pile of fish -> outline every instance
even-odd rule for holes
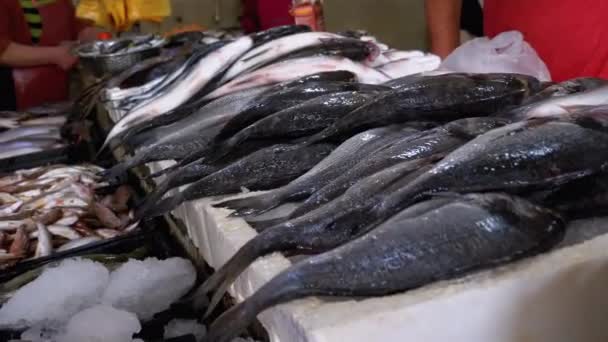
[[[7,267],[27,258],[48,256],[54,253],[64,251],[98,241],[115,237],[135,229],[138,224],[133,222],[127,203],[131,195],[131,190],[126,186],[118,187],[113,194],[102,196],[96,194],[95,190],[106,185],[102,182],[97,174],[104,169],[91,165],[69,166],[59,164],[18,171],[0,178],[0,267]]]
[[[297,26],[240,38],[219,48],[197,61],[208,73],[182,75],[190,84],[176,83],[136,107],[113,127],[106,141],[130,147],[134,155],[103,174],[108,182],[132,167],[156,160],[177,160],[175,165],[151,176],[165,176],[136,209],[135,221],[169,212],[186,200],[241,193],[242,189],[265,190],[217,202],[214,206],[233,210],[232,217],[241,217],[259,232],[201,286],[191,298],[196,309],[206,309],[209,315],[234,279],[259,257],[275,252],[314,255],[280,273],[254,295],[218,318],[204,341],[227,341],[254,320],[257,314],[272,306],[305,296],[380,296],[407,290],[546,251],[562,240],[568,219],[600,211],[606,204],[608,145],[608,82],[585,77],[555,84],[541,82],[530,76],[514,74],[417,74],[393,78],[371,66],[379,58],[378,45],[355,38],[338,38],[326,33],[293,32]],[[263,217],[291,202],[298,202],[294,211]],[[582,205],[579,194],[589,193]],[[340,58],[327,51],[339,51]]]
[[[358,38],[325,32],[311,32],[307,26],[284,26],[243,37],[210,41],[204,33],[189,33],[188,39],[194,40],[189,54],[178,54],[172,58],[158,58],[133,67],[107,85],[103,98],[109,111],[119,113],[112,119],[117,120],[126,115],[118,124],[109,137],[118,139],[129,126],[137,125],[160,116],[174,115],[170,120],[180,117],[175,112],[192,111],[213,99],[242,90],[270,85],[323,71],[349,70],[357,74],[360,81],[371,83],[383,82],[394,78],[437,68],[440,63],[439,57],[416,51],[397,51],[375,41],[373,37],[363,36]]]
[[[0,160],[58,148],[65,147],[67,143],[61,136],[61,131],[66,121],[66,111],[69,110],[69,104],[56,104],[58,105],[34,108],[25,112],[0,112]]]

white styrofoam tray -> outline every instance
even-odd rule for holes
[[[402,341],[503,342],[583,342],[608,341],[608,244],[608,235],[593,236],[599,232],[608,232],[608,220],[603,218],[576,222],[572,225],[567,238],[574,245],[558,248],[545,254],[491,270],[479,272],[459,280],[436,283],[413,291],[386,297],[363,299],[330,299],[308,298],[271,308],[258,316],[273,342],[338,342]],[[209,265],[216,269],[228,260],[239,248],[256,234],[243,220],[225,218],[230,211],[211,207],[209,198],[182,204],[173,214],[186,223],[189,235]],[[290,261],[277,252],[256,262],[243,273],[229,290],[238,301],[242,301],[276,274],[290,265]],[[159,169],[159,164],[153,164],[153,171]]]

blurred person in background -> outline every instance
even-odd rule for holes
[[[294,19],[290,14],[292,0],[242,0],[242,5],[243,13],[240,19],[242,29],[247,33],[250,33],[265,30],[273,27],[285,25],[290,25],[294,23]]]
[[[517,30],[523,34],[524,38],[535,50],[548,67],[553,80],[558,82],[572,78],[586,76],[608,78],[608,45],[604,43],[608,37],[608,26],[607,22],[608,1],[600,0],[484,0],[482,4],[483,8],[483,30],[485,35],[491,38],[505,31]],[[426,18],[432,52],[444,58],[460,44],[459,31],[462,0],[426,0]]]
[[[95,39],[98,31],[75,17],[75,11],[71,0],[0,0],[0,110],[21,110],[46,103],[68,100],[69,80],[68,72],[77,62],[77,57],[71,54],[70,50],[75,40],[86,41]]]

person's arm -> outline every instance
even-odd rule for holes
[[[65,45],[62,45],[50,47],[36,47],[19,44],[13,42],[9,42],[6,48],[0,54],[0,64],[7,65],[13,67],[25,67],[43,65],[56,65],[65,70],[69,70],[77,61],[77,57],[71,54],[69,46]]]
[[[459,46],[460,38],[460,18],[462,7],[462,0],[425,0],[425,9],[427,26],[430,42],[431,52],[443,58],[450,54],[453,50]]]

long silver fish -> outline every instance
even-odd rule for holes
[[[241,74],[275,59],[300,49],[321,44],[323,39],[339,38],[341,36],[327,32],[305,32],[276,39],[268,42],[251,50],[234,63],[222,78],[222,82],[228,81]]]
[[[279,83],[322,72],[342,70],[351,72],[357,75],[358,81],[362,83],[377,84],[389,81],[389,77],[374,69],[359,63],[354,62],[347,58],[331,56],[313,56],[293,59],[273,64],[236,78],[213,91],[204,97],[208,99],[211,99],[223,96],[230,93],[258,86]]]
[[[186,73],[183,78],[177,81],[165,92],[160,96],[141,104],[118,122],[109,133],[101,149],[102,150],[112,141],[120,137],[132,126],[137,124],[165,114],[188,100],[212,80],[217,75],[244,53],[252,46],[253,42],[250,37],[243,37],[211,53],[203,58],[193,66],[190,72]]]
[[[20,139],[27,139],[33,137],[47,137],[59,140],[60,138],[60,127],[51,125],[36,125],[34,126],[27,126],[15,128],[4,132],[0,133],[0,143],[2,143]]]

